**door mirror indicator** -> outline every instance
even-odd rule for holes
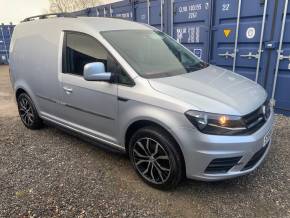
[[[111,75],[113,75],[109,72],[105,72],[105,65],[101,62],[95,62],[87,64],[84,67],[84,79],[88,81],[111,81]]]

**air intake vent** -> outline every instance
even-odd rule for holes
[[[233,157],[231,158],[223,158],[215,159],[210,163],[205,171],[205,173],[216,174],[222,173],[226,173],[239,162],[242,157]]]
[[[268,145],[259,150],[250,160],[243,169],[243,171],[250,169],[256,165],[258,161],[262,158],[265,153],[267,149],[269,144]]]

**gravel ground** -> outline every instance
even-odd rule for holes
[[[42,130],[32,131],[25,128],[18,117],[10,91],[7,67],[0,67],[0,217],[290,217],[290,119],[280,115],[276,115],[276,123],[273,135],[273,145],[267,159],[258,170],[249,175],[227,181],[210,183],[185,180],[176,190],[164,192],[153,189],[144,184],[134,172],[126,156],[109,152],[101,149],[52,127],[46,127]]]

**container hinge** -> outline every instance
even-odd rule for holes
[[[226,53],[218,54],[218,56],[225,57],[227,60],[230,56],[230,58],[235,58],[236,54],[234,53],[229,53],[227,50]]]

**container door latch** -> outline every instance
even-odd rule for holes
[[[225,57],[227,60],[229,57],[234,59],[236,55],[234,54],[236,53],[229,53],[229,51],[226,51],[226,53],[218,54],[218,56]]]
[[[249,54],[240,55],[241,57],[251,59],[256,58],[254,59],[259,59],[259,51],[257,54],[253,54],[252,52],[247,53]],[[262,50],[261,52],[263,52]]]

